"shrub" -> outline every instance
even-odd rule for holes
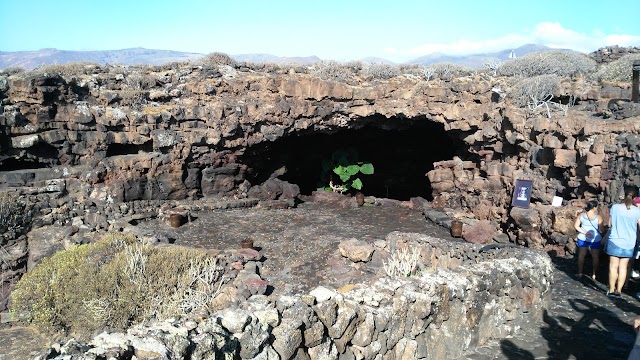
[[[597,79],[602,81],[619,82],[632,82],[632,65],[634,61],[640,60],[640,54],[628,54],[610,63],[603,65],[596,74]]]
[[[135,238],[117,233],[107,236],[95,243],[77,246],[44,259],[18,282],[12,294],[12,311],[26,314],[28,320],[42,328],[51,331],[63,330],[80,337],[87,336],[108,326],[119,329],[125,329],[133,324],[152,319],[164,319],[185,314],[197,308],[205,306],[213,299],[222,283],[223,267],[219,258],[210,256],[203,250],[178,247],[154,247],[136,242]]]
[[[202,59],[205,65],[227,65],[232,67],[236,67],[237,62],[232,58],[228,54],[219,52],[215,52],[207,55]]]
[[[56,64],[51,64],[42,66],[34,69],[29,72],[30,75],[38,76],[46,74],[50,75],[73,76],[85,75],[91,73],[93,73],[96,68],[100,68],[98,64],[87,62],[68,62],[70,63]]]
[[[0,192],[0,236],[7,238],[14,238],[16,234],[18,234],[28,227],[31,219],[31,212],[27,210],[25,205],[17,196],[4,192]]]
[[[126,76],[126,84],[134,89],[138,90],[143,89],[150,89],[156,86],[157,82],[156,78],[151,75],[144,75],[137,71],[131,73]]]
[[[340,64],[336,61],[330,60],[324,60],[314,64],[311,74],[326,80],[333,80],[343,82],[347,80],[352,74],[352,70],[348,66]]]
[[[503,76],[523,76],[528,77],[540,75],[554,74],[560,76],[573,76],[581,74],[588,74],[596,69],[596,61],[583,54],[565,51],[545,51],[543,52],[532,53],[525,56],[502,63],[497,69],[497,74]]]
[[[388,64],[378,63],[374,63],[366,67],[365,72],[366,74],[374,79],[386,80],[397,76],[401,75],[401,71],[397,66]]]
[[[0,69],[0,74],[3,74],[9,76],[20,74],[25,72],[26,71],[24,68],[20,67],[6,67],[8,68]]]
[[[436,63],[427,67],[424,72],[425,76],[428,80],[433,77],[434,78],[438,78],[444,80],[450,80],[457,77],[466,76],[471,74],[475,72],[475,69],[467,66],[449,63]]]
[[[361,71],[365,68],[365,64],[362,61],[358,60],[353,60],[345,63],[344,66],[348,68],[352,73],[356,74]]]
[[[541,75],[528,78],[524,78],[515,84],[510,93],[510,97],[517,106],[523,107],[527,106],[530,110],[536,108],[551,100],[560,87],[560,81],[557,75]]]
[[[402,64],[400,65],[399,66],[399,71],[403,74],[408,74],[420,77],[424,74],[424,70],[425,70],[424,66],[420,64]]]
[[[494,74],[492,75],[497,75],[497,70],[501,64],[502,63],[500,59],[496,58],[487,58],[483,60],[483,64],[482,65],[485,69],[489,70]]]
[[[401,249],[394,251],[388,262],[383,261],[383,268],[389,277],[408,277],[415,274],[417,269],[420,256],[418,249],[414,246],[409,253],[409,249],[405,247]]]

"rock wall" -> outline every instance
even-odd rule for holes
[[[159,323],[136,326],[125,333],[102,333],[87,344],[70,341],[49,351],[46,358],[72,355],[80,360],[103,356],[118,359],[130,358],[132,354],[141,358],[201,359],[226,358],[257,359],[428,359],[459,358],[491,339],[507,337],[528,323],[540,321],[550,298],[550,285],[553,267],[548,256],[541,252],[515,247],[497,248],[461,243],[456,244],[418,234],[392,233],[386,238],[387,246],[393,249],[418,249],[422,271],[411,278],[400,279],[384,277],[372,284],[352,284],[339,289],[317,288],[307,295],[282,297],[272,300],[258,292],[236,307],[223,309],[204,319],[194,316]]]
[[[599,49],[589,54],[589,58],[590,57],[600,64],[603,63],[608,63],[616,60],[625,55],[632,54],[640,53],[640,47],[621,47],[617,46],[610,46]]]
[[[247,181],[251,168],[240,160],[248,147],[278,141],[286,137],[361,128],[365,121],[381,117],[402,123],[403,119],[422,119],[442,124],[445,130],[464,141],[458,157],[434,164],[435,169],[428,174],[436,208],[468,208],[476,220],[487,220],[509,234],[509,241],[540,248],[548,245],[562,249],[574,232],[565,224],[574,212],[550,207],[551,199],[556,195],[570,201],[593,197],[615,202],[622,185],[639,184],[637,165],[638,117],[634,110],[621,104],[631,95],[629,86],[610,84],[602,86],[579,79],[564,81],[557,100],[575,98],[576,105],[563,111],[556,109],[551,118],[514,107],[498,93],[498,88],[508,88],[510,79],[496,78],[482,74],[445,81],[427,81],[408,74],[384,81],[355,79],[347,84],[293,72],[277,74],[227,66],[196,66],[183,64],[171,67],[121,68],[88,66],[77,76],[54,75],[14,76],[0,79],[0,145],[2,149],[0,187],[41,186],[42,180],[64,184],[65,199],[48,200],[52,213],[70,211],[82,204],[95,204],[97,208],[140,200],[168,200],[202,196],[246,198],[253,187],[264,186],[253,191],[276,200],[295,194],[295,189],[283,189],[273,194],[271,187]],[[525,211],[509,209],[515,179],[533,179],[532,207]]]

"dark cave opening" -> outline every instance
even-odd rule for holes
[[[253,184],[260,184],[268,179],[271,174],[284,167],[287,171],[278,178],[299,185],[302,194],[307,195],[319,188],[328,186],[327,172],[331,174],[335,182],[339,182],[339,177],[330,171],[323,173],[323,162],[332,158],[332,154],[338,150],[347,150],[357,153],[357,161],[373,163],[375,171],[370,175],[357,174],[363,184],[362,191],[365,195],[403,200],[418,196],[432,200],[431,187],[426,173],[433,169],[433,162],[452,159],[454,155],[460,155],[465,146],[455,132],[446,132],[443,125],[424,118],[416,119],[390,119],[380,116],[365,118],[351,129],[339,129],[330,134],[317,132],[313,133],[289,135],[271,143],[264,143],[247,149],[241,161],[249,167],[249,181]]]
[[[39,169],[53,166],[61,164],[58,158],[59,153],[58,149],[50,144],[41,142],[34,145],[26,149],[11,149],[4,154],[0,155],[0,171],[11,171],[27,169]]]
[[[141,144],[123,144],[115,143],[109,144],[107,149],[106,156],[107,157],[122,155],[130,155],[137,154],[140,152],[148,153],[149,152],[153,152],[153,143],[151,140]]]

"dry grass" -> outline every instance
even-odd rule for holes
[[[62,330],[79,337],[86,337],[107,327],[122,329],[146,320],[159,319],[182,315],[198,308],[208,306],[222,284],[225,263],[219,258],[210,256],[202,250],[171,246],[163,247],[153,247],[138,243],[134,238],[120,234],[112,234],[93,244],[82,245],[57,253],[43,261],[19,281],[12,295],[13,300],[12,311],[25,314],[30,321],[41,328],[54,331]]]

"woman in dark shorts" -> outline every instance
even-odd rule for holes
[[[595,281],[598,268],[602,237],[601,232],[603,222],[601,217],[598,214],[598,201],[592,200],[587,202],[583,212],[575,219],[574,227],[578,232],[577,240],[578,250],[578,272],[575,276],[582,276],[585,258],[588,250],[591,250],[592,264],[592,277]]]
[[[606,241],[606,253],[610,256],[609,273],[609,290],[606,296],[615,297],[620,297],[622,289],[626,280],[628,265],[631,257],[633,257],[636,243],[637,229],[640,224],[640,208],[633,205],[634,198],[638,195],[638,191],[636,187],[632,187],[625,190],[625,197],[623,203],[616,204],[611,207],[609,224],[610,228],[608,237]]]

